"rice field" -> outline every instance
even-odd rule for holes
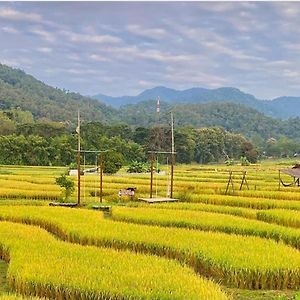
[[[173,196],[180,202],[148,204],[137,200],[141,197],[149,197],[150,174],[128,174],[124,169],[114,175],[103,175],[103,203],[99,204],[99,175],[82,175],[81,188],[81,208],[49,207],[49,201],[60,201],[63,192],[55,183],[55,178],[68,171],[65,167],[55,167],[0,166],[0,258],[0,299],[209,299],[230,299],[234,300],[259,299],[300,299],[300,218],[300,187],[284,187],[278,185],[278,169],[294,166],[295,160],[268,161],[246,167],[218,165],[180,165],[175,167]],[[154,174],[153,197],[167,197],[170,189],[168,170],[164,167],[166,174]],[[128,187],[136,187],[136,197],[118,196],[118,191]],[[112,206],[109,213],[91,209],[94,204]],[[240,190],[242,171],[247,171],[248,190],[246,186]],[[234,171],[233,184],[225,194],[230,170]],[[283,181],[287,183],[293,180],[282,174]],[[76,190],[69,201],[76,202]],[[76,177],[69,176],[76,183]]]

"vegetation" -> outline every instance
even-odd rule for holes
[[[54,293],[60,293],[60,298],[66,290],[82,295],[99,292],[90,289],[96,263],[100,265],[100,257],[106,257],[102,250],[115,252],[125,261],[129,260],[133,263],[133,259],[125,258],[120,254],[125,253],[130,254],[143,252],[142,257],[147,256],[173,263],[181,270],[178,262],[185,265],[185,270],[194,276],[193,270],[201,276],[210,278],[226,287],[224,292],[235,300],[254,299],[275,299],[286,294],[286,299],[294,299],[300,285],[299,226],[300,195],[298,186],[278,189],[278,169],[291,166],[297,161],[291,160],[269,161],[242,167],[238,162],[233,166],[219,165],[176,165],[174,176],[174,197],[178,197],[182,202],[172,203],[148,204],[120,199],[118,195],[118,191],[129,186],[135,186],[137,197],[149,197],[149,173],[127,174],[125,167],[116,174],[103,177],[104,204],[113,206],[110,214],[84,209],[72,209],[49,207],[46,200],[59,199],[61,191],[55,180],[69,168],[57,167],[0,166],[0,245],[3,238],[10,238],[17,242],[21,253],[25,253],[20,236],[16,239],[12,236],[14,226],[10,223],[8,228],[3,229],[8,235],[1,233],[2,224],[6,222],[21,223],[33,236],[37,225],[65,241],[63,250],[55,243],[46,241],[50,254],[44,251],[49,261],[57,262],[58,258],[68,261],[72,274],[76,274],[77,259],[66,251],[77,252],[71,243],[81,244],[82,252],[88,255],[78,260],[89,274],[91,280],[82,288],[71,278],[66,281],[73,286],[60,285],[65,275],[72,277],[71,272],[57,276],[54,269],[48,273],[45,286],[35,280],[46,270],[35,270],[40,268],[26,254],[26,268],[20,267],[15,269],[21,274],[35,274],[28,283],[35,286],[31,295],[48,296],[55,278],[58,287]],[[82,176],[81,201],[90,208],[98,199],[91,194],[99,191],[99,175]],[[160,168],[167,173],[154,174],[154,193],[164,197],[168,188],[168,166],[160,163]],[[225,196],[225,190],[230,170],[241,172],[233,172],[235,189]],[[239,190],[242,174],[246,169],[249,188]],[[135,296],[140,291],[130,285],[125,291]],[[29,285],[22,284],[22,291],[15,286],[11,291],[24,293]],[[13,264],[20,260],[14,260],[10,253],[9,274]],[[154,266],[144,267],[149,272],[159,267],[153,262]],[[93,258],[89,258],[90,246],[95,246],[93,254]],[[160,293],[164,293],[163,285],[157,285]],[[139,270],[132,269],[131,276],[137,275]],[[41,257],[40,263],[47,266],[45,259]],[[289,182],[288,176],[283,175],[284,182]],[[71,181],[76,182],[76,176],[70,176]],[[76,198],[76,194],[69,197],[71,201]],[[277,292],[267,290],[277,288]],[[245,288],[258,291],[246,291]],[[101,271],[97,269],[98,278]],[[122,268],[127,270],[123,262]],[[186,294],[191,291],[187,287]],[[140,285],[147,286],[141,281]],[[135,261],[135,268],[139,264]]]
[[[128,166],[127,171],[129,173],[142,173],[149,172],[150,170],[149,164],[141,162],[135,161],[134,161]]]
[[[114,110],[96,100],[90,98],[84,97],[79,94],[51,87],[20,70],[10,68],[10,67],[0,64],[0,105],[2,109],[8,109],[13,108],[20,109],[24,111],[30,111],[35,118],[45,118],[49,120],[66,122],[66,120],[76,122],[77,115],[73,113],[79,108],[83,118],[87,120],[114,120]]]
[[[206,231],[215,231],[245,235],[250,236],[259,236],[273,239],[277,241],[281,241],[294,247],[300,249],[300,230],[288,228],[272,224],[267,224],[257,220],[248,220],[239,217],[213,212],[172,210],[162,209],[158,210],[149,208],[122,208],[118,207],[113,209],[112,216],[114,220],[131,222],[141,224],[146,224],[157,225],[167,227],[178,227],[196,229]],[[263,219],[261,216],[265,214],[268,215],[268,212],[258,212],[259,219]]]
[[[276,288],[281,289],[299,287],[299,271],[298,266],[300,262],[300,256],[298,251],[284,245],[268,240],[255,237],[244,237],[219,233],[194,231],[172,228],[164,228],[115,222],[99,217],[98,213],[79,210],[66,210],[62,208],[36,207],[14,207],[13,211],[8,207],[0,206],[0,215],[2,219],[23,222],[27,224],[36,224],[69,241],[78,243],[101,246],[108,246],[118,249],[128,249],[136,251],[140,251],[176,259],[186,263],[203,275],[211,276],[225,284],[242,288]]]
[[[71,150],[75,147],[73,134],[76,124],[76,112],[79,107],[86,128],[83,132],[83,141],[86,146],[92,149],[114,149],[115,153],[123,154],[125,163],[135,161],[145,161],[149,149],[153,148],[153,133],[158,133],[148,128],[158,124],[155,112],[156,102],[151,97],[135,105],[128,105],[118,110],[107,106],[95,100],[68,91],[50,87],[21,71],[0,64],[0,144],[1,148],[0,163],[5,164],[50,165],[69,165],[74,159]],[[300,153],[299,118],[284,120],[267,117],[253,109],[236,103],[209,103],[201,104],[189,103],[172,105],[161,101],[161,114],[159,124],[169,124],[170,118],[166,112],[173,110],[175,117],[175,137],[178,162],[189,163],[194,161],[202,163],[217,162],[226,160],[239,159],[242,155],[251,163],[256,161],[258,156],[263,157],[291,157]],[[238,92],[234,88],[226,97],[231,93],[234,97],[233,102],[239,102],[244,99],[251,102],[248,95]],[[11,143],[16,145],[16,158],[9,156]],[[165,147],[170,144],[168,140],[163,139],[159,142]],[[219,99],[219,95],[226,91],[221,89],[215,96]],[[159,130],[165,133],[165,128]],[[93,158],[88,158],[90,164]]]
[[[69,178],[67,178],[65,174],[60,175],[62,176],[56,178],[56,184],[57,184],[64,189],[63,197],[62,200],[64,201],[68,201],[68,200],[74,191],[75,189],[75,185],[73,181]]]
[[[50,298],[97,299],[184,299],[199,299],[199,294],[202,299],[226,299],[226,297],[215,284],[200,278],[189,269],[171,261],[152,256],[140,254],[134,254],[127,251],[115,251],[111,249],[102,249],[68,244],[57,240],[43,230],[30,226],[1,222],[0,227],[0,254],[6,260],[10,259],[10,264],[8,272],[9,285],[17,291],[26,295],[38,296]],[[30,257],[26,254],[30,250]],[[178,274],[175,278],[172,274]]]

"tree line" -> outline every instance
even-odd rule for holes
[[[44,120],[34,121],[29,114],[22,111],[13,110],[0,113],[0,122],[7,123],[7,127],[1,127],[0,144],[0,164],[23,165],[74,165],[76,161],[77,136],[76,132],[63,123]],[[170,127],[161,125],[150,127],[132,127],[126,124],[107,125],[99,122],[88,122],[81,125],[81,141],[82,149],[89,150],[110,150],[105,154],[107,163],[112,165],[115,170],[134,161],[147,162],[150,150],[171,151],[171,138]],[[176,129],[174,133],[175,139],[176,159],[178,163],[189,163],[193,162],[204,163],[223,161],[228,158],[238,159],[243,155],[253,162],[257,160],[257,153],[252,143],[240,134],[231,133],[221,128],[216,127],[196,129],[191,127],[182,127]],[[95,154],[90,153],[82,157],[86,164],[97,165],[97,158]]]

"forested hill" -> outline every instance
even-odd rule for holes
[[[183,126],[204,127],[218,126],[232,132],[238,132],[243,134],[249,138],[257,137],[267,139],[272,137],[277,138],[284,136],[295,139],[300,139],[300,118],[291,118],[287,120],[282,120],[269,117],[253,109],[240,104],[226,103],[189,104],[183,104],[171,105],[167,102],[161,101],[160,106],[161,107],[159,117],[156,115],[156,100],[150,100],[131,105],[127,105],[121,108],[122,112],[121,116],[123,121],[131,125],[149,127],[157,123],[166,124],[170,124],[170,111],[174,111],[175,125],[179,127]]]
[[[93,97],[115,107],[119,107],[123,105],[134,104],[147,100],[156,99],[159,95],[160,99],[174,105],[179,103],[186,104],[201,104],[215,102],[221,103],[228,102],[242,104],[248,107],[256,109],[260,112],[272,117],[286,119],[293,117],[300,117],[300,97],[281,97],[271,100],[261,100],[254,97],[253,95],[245,93],[236,88],[230,87],[226,87],[214,89],[197,88],[193,88],[185,90],[176,90],[161,86],[146,90],[135,96],[112,97],[101,94],[96,95]]]
[[[72,93],[56,88],[51,87],[20,70],[14,69],[4,65],[0,64],[0,110],[14,108],[18,108],[31,112],[35,118],[45,118],[56,121],[76,121],[78,108],[79,108],[83,119],[87,121],[101,120],[102,121],[114,121],[117,114],[114,109],[96,100],[86,97],[84,97],[76,93]]]
[[[96,100],[49,86],[22,71],[11,68],[0,64],[0,111],[6,111],[4,115],[0,113],[0,126],[2,126],[2,132],[14,132],[14,128],[30,119],[28,114],[22,115],[22,121],[18,120],[21,114],[12,109],[18,108],[22,111],[26,111],[32,113],[35,120],[46,119],[53,121],[71,122],[74,129],[77,119],[77,109],[80,108],[82,119],[84,123],[95,121],[112,125],[119,123],[125,123],[137,127],[147,127],[155,125],[158,121],[163,124],[168,124],[170,120],[169,110],[174,111],[175,123],[177,127],[187,126],[200,127],[218,126],[232,132],[239,132],[250,138],[258,137],[265,140],[272,137],[277,138],[284,136],[300,140],[300,122],[299,118],[285,120],[285,121],[268,117],[256,110],[237,103],[226,103],[218,102],[201,104],[197,103],[174,104],[161,100],[161,112],[158,120],[155,100],[148,100],[116,109],[106,105]],[[162,99],[169,94],[170,90],[165,90]],[[290,99],[283,99],[287,104]]]

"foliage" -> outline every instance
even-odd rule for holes
[[[122,166],[124,163],[124,158],[122,154],[114,151],[110,151],[112,152],[108,152],[105,156],[104,171],[104,173],[111,174],[117,173],[122,167]]]
[[[235,163],[233,159],[227,159],[225,162],[226,165],[229,166],[235,165],[233,164]]]
[[[63,200],[66,201],[68,201],[70,197],[75,190],[75,185],[73,181],[69,178],[67,178],[65,174],[60,175],[62,176],[57,177],[55,181],[56,183],[57,184],[64,189],[64,196]]]
[[[3,109],[20,109],[24,111],[30,111],[35,118],[44,118],[55,121],[70,121],[75,123],[77,117],[76,112],[79,107],[83,119],[88,120],[115,120],[117,114],[115,110],[96,100],[82,96],[77,93],[72,93],[68,91],[55,88],[49,86],[20,70],[11,68],[7,66],[0,64],[0,107]],[[26,123],[28,123],[28,117]]]
[[[83,134],[83,140],[94,149],[102,149],[103,144],[99,142],[104,135],[109,139],[115,137],[132,144],[124,155],[125,161],[145,159],[145,154],[151,147],[170,148],[169,137],[166,133],[170,130],[169,126],[170,116],[166,112],[173,110],[175,118],[175,140],[178,156],[177,161],[181,163],[189,163],[193,161],[200,161],[205,162],[218,161],[226,156],[236,158],[236,151],[242,151],[239,156],[243,155],[252,163],[256,162],[258,154],[279,157],[291,157],[296,153],[300,153],[300,126],[299,117],[285,120],[270,118],[252,108],[246,107],[239,103],[241,99],[251,106],[254,102],[258,108],[261,103],[256,102],[254,98],[235,89],[218,89],[214,99],[221,101],[223,95],[234,95],[233,103],[215,102],[201,104],[189,103],[175,105],[161,101],[161,115],[159,120],[160,128],[152,128],[158,124],[155,112],[156,102],[150,98],[143,98],[146,94],[141,95],[144,101],[133,105],[126,105],[118,110],[107,106],[96,100],[63,90],[49,86],[22,71],[0,64],[0,135],[38,135],[46,138],[68,134],[75,126],[77,116],[76,111],[80,109],[84,127]],[[230,136],[226,137],[225,141],[221,139],[220,143],[211,144],[205,148],[204,143],[198,141],[193,130],[187,130],[186,127],[193,127],[195,132],[200,128],[209,128],[213,126],[224,129],[232,134],[240,133],[245,137],[246,141],[240,150],[230,148]],[[220,151],[221,144],[225,144],[226,155]],[[205,150],[202,156],[196,146],[202,146]],[[271,145],[266,142],[273,137],[277,142]],[[285,103],[296,99],[280,99]],[[185,100],[192,99],[191,94],[187,94]],[[263,102],[263,111],[267,111],[266,107],[267,103]],[[206,101],[210,101],[207,94],[203,96]],[[169,96],[169,92],[164,89],[164,95]],[[159,137],[160,146],[155,137]],[[216,147],[216,153],[210,147]],[[101,120],[104,124],[97,123]],[[229,152],[234,151],[234,156]],[[131,152],[130,147],[135,148]],[[139,156],[135,158],[131,156]]]
[[[250,164],[250,163],[247,158],[248,157],[242,156],[241,155],[240,161],[242,166],[249,166]]]
[[[148,172],[150,171],[149,164],[141,162],[135,161],[134,161],[128,166],[127,171],[129,173],[143,173]]]

